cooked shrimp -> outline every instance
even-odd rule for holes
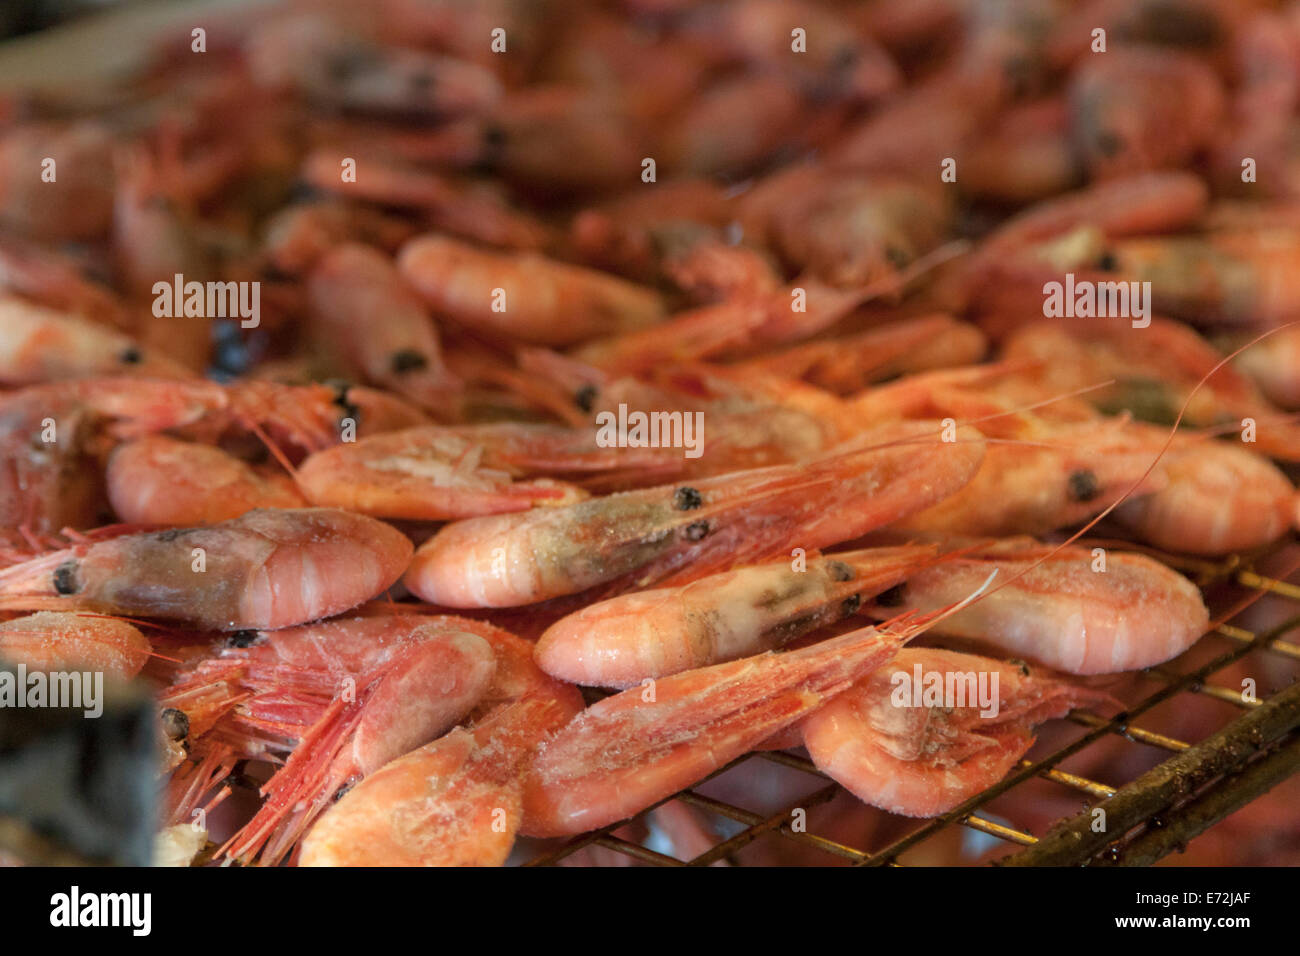
[[[373,519],[330,509],[254,510],[236,519],[205,527],[130,534],[59,551],[0,571],[0,604],[11,608],[82,609],[165,618],[216,630],[286,627],[339,613],[375,596],[397,580],[408,561],[413,547],[401,533]]]
[[[1290,506],[1295,488],[1285,474],[1265,458],[1232,441],[1182,439],[1174,442],[1159,466],[1164,485],[1151,493],[1123,503],[1114,514],[1144,540],[1169,551],[1214,555],[1261,547],[1279,538],[1291,525]]]
[[[217,447],[156,436],[150,436],[119,445],[109,457],[105,476],[109,501],[119,519],[129,523],[182,526],[210,524],[236,518],[255,508],[302,508],[306,503],[290,478],[282,473],[261,471]]]
[[[801,464],[744,471],[695,482],[690,486],[667,486],[613,495],[558,508],[470,519],[448,525],[419,549],[405,579],[407,587],[426,600],[452,607],[498,607],[524,604],[583,591],[601,584],[622,587],[680,583],[798,547],[813,549],[854,538],[950,495],[972,478],[983,456],[984,444],[973,430],[964,430],[953,443],[937,441],[937,423],[895,425],[868,434],[877,444]]]
[[[155,378],[191,378],[195,373],[184,365],[162,354],[146,348],[128,335],[90,320],[33,305],[16,298],[2,298],[0,302],[0,383],[11,387],[66,379],[121,375],[136,375]]]
[[[407,285],[393,263],[379,251],[357,244],[342,244],[324,255],[309,275],[307,285],[316,331],[355,366],[366,380],[392,390],[425,407],[451,415],[456,412],[458,382],[443,363],[437,330],[423,303]]]
[[[887,662],[919,628],[918,624],[881,629],[870,627],[796,651],[764,654],[660,678],[647,688],[636,687],[600,701],[581,713],[540,749],[528,769],[523,793],[524,834],[535,836],[561,836],[598,828],[631,816],[699,780],[825,704],[844,688]]]
[[[513,341],[549,345],[569,345],[600,334],[615,334],[652,325],[664,316],[663,305],[655,292],[607,275],[530,254],[515,255],[491,253],[445,237],[425,236],[410,240],[399,255],[398,265],[404,276],[438,314],[474,330]],[[494,308],[494,295],[501,307]]]
[[[505,423],[465,426],[428,426],[389,433],[337,446],[309,457],[297,472],[297,482],[313,504],[347,508],[371,516],[420,520],[447,520],[570,504],[587,497],[581,490],[563,481],[540,477],[526,482],[520,478],[561,474],[573,478],[586,474],[672,474],[681,470],[681,452],[670,449],[625,449],[600,447],[595,430]]]
[[[536,747],[583,709],[578,690],[546,676],[532,663],[530,643],[491,625],[445,617],[446,626],[459,626],[485,638],[497,653],[498,669],[468,729],[458,729],[390,763],[361,782],[324,815],[305,839],[299,865],[499,865],[506,860],[521,823],[522,769]]]
[[[220,852],[244,862],[276,863],[283,858],[340,789],[409,750],[441,735],[467,715],[489,689],[496,664],[490,645],[479,636],[447,627],[445,620],[396,615],[335,621],[293,628],[220,647],[216,654],[181,672],[161,697],[164,705],[186,712],[192,761],[201,762],[212,747],[231,748],[238,755],[257,756],[266,751],[292,753],[262,789],[268,798],[255,816],[228,841]],[[173,816],[183,818],[203,793],[174,793]]]
[[[1014,539],[964,549],[929,568],[921,569],[877,605],[877,612],[890,616],[902,608],[925,612],[944,607],[970,592],[994,570],[1001,572],[993,587],[977,601],[934,625],[934,632],[975,640],[1004,652],[1074,674],[1110,673],[1149,667],[1175,657],[1193,644],[1208,629],[1209,615],[1196,587],[1181,575],[1145,555],[1107,549],[1101,563],[1092,549],[1080,546],[1057,547],[1038,544],[1030,539]]]
[[[890,664],[858,682],[801,723],[803,741],[818,768],[868,803],[894,813],[917,817],[939,816],[1001,780],[1035,741],[1034,728],[1049,719],[1063,716],[1078,705],[1111,703],[1108,695],[1046,676],[1030,676],[1023,667],[975,656],[939,650],[907,648],[899,652]],[[918,674],[954,684],[962,702],[929,703],[929,692],[915,686]],[[977,682],[981,679],[998,694],[988,707],[978,697]],[[911,682],[911,694],[899,675]]]
[[[898,583],[927,564],[937,552],[930,546],[862,550],[747,567],[704,578],[681,587],[642,591],[589,605],[549,626],[536,645],[535,656],[541,668],[555,677],[586,686],[631,687],[641,682],[774,649],[818,627],[856,614],[863,602]]]
[[[139,674],[151,652],[150,643],[138,629],[124,621],[99,615],[55,612],[42,612],[0,623],[0,659],[24,664],[31,670],[56,671],[75,667],[92,669],[125,680]]]

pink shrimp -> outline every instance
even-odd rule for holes
[[[670,475],[680,471],[680,453],[669,450],[603,448],[597,443],[595,430],[502,423],[464,426],[428,426],[384,434],[330,448],[308,458],[297,472],[298,485],[315,505],[344,507],[371,516],[420,520],[450,520],[575,503],[587,495],[566,481],[537,476],[564,476],[575,478],[588,474]]]
[[[333,621],[278,631],[273,635],[245,635],[181,671],[160,697],[163,705],[184,712],[193,763],[200,764],[213,752],[255,757],[267,753],[290,753],[287,760],[262,789],[267,799],[256,815],[227,841],[221,852],[237,860],[273,864],[287,855],[341,788],[362,778],[407,751],[441,735],[466,716],[490,689],[496,664],[491,646],[483,638],[448,625],[447,619],[396,615]],[[202,790],[187,788],[188,774],[182,773],[172,792],[172,818],[182,819],[220,780],[209,780]]]
[[[1219,79],[1205,63],[1189,54],[1155,48],[1124,48],[1086,59],[1074,74],[1070,91],[1074,136],[1084,161],[1095,178],[1109,178],[1149,170],[1182,166],[1208,146],[1224,112],[1225,98]]]
[[[427,408],[455,414],[455,393],[459,384],[443,363],[437,329],[419,297],[408,287],[391,261],[379,251],[357,244],[341,244],[323,256],[306,281],[314,319],[313,328],[351,362],[368,381],[390,389]]]
[[[599,334],[614,334],[651,325],[663,317],[663,304],[652,290],[600,273],[529,254],[515,255],[491,253],[441,236],[421,236],[404,245],[397,262],[402,274],[439,315],[484,333],[514,341],[550,345],[572,344]]]
[[[1129,323],[1095,320],[1082,324],[1050,323],[1023,327],[1005,342],[1002,355],[1009,360],[1041,360],[1049,369],[1053,387],[1065,392],[1113,380],[1116,384],[1104,390],[1090,389],[1086,398],[1106,412],[1129,410],[1142,419],[1170,425],[1180,416],[1188,425],[1238,424],[1244,416],[1256,419],[1259,450],[1288,460],[1300,456],[1300,432],[1263,398],[1245,375],[1229,365],[1216,369],[1224,356],[1192,330],[1174,321],[1152,318],[1148,327],[1134,330]],[[1259,342],[1259,348],[1266,348],[1271,336]]]
[[[1194,554],[1219,555],[1263,546],[1283,535],[1291,524],[1290,505],[1295,489],[1288,477],[1268,460],[1236,442],[1177,437],[1158,467],[1164,484],[1152,493],[1124,502],[1114,514],[1144,540],[1167,550]],[[1160,439],[1159,430],[1153,428],[1153,441]]]
[[[90,668],[124,680],[132,678],[141,671],[151,652],[150,643],[139,630],[127,622],[100,615],[52,612],[41,612],[0,623],[0,659],[24,664],[31,670],[54,671],[73,667]]]
[[[136,375],[155,378],[191,378],[195,373],[185,366],[162,354],[145,348],[130,336],[90,320],[33,305],[14,298],[0,299],[0,384],[19,386],[67,379],[119,375]]]
[[[836,289],[811,279],[799,280],[784,289],[773,292],[745,295],[734,299],[681,312],[656,325],[595,339],[575,351],[577,359],[610,372],[638,372],[660,365],[747,354],[769,347],[798,341],[830,327],[866,301],[880,294],[880,288]]]
[[[695,482],[690,486],[664,486],[594,499],[563,507],[470,519],[449,525],[420,547],[404,581],[409,589],[427,600],[453,607],[498,607],[525,604],[604,585],[622,587],[680,583],[796,548],[815,549],[853,538],[948,496],[970,480],[982,459],[985,445],[974,430],[963,431],[952,443],[938,441],[938,424],[913,422],[865,433],[861,450],[832,455],[800,464],[739,472]]]
[[[582,710],[582,700],[576,689],[545,676],[532,661],[529,643],[492,626],[447,617],[448,626],[460,626],[487,639],[497,653],[498,671],[468,730],[460,728],[388,764],[353,788],[318,821],[305,840],[299,862],[302,866],[421,865],[499,865],[506,860],[522,822],[522,768],[537,746]]]
[[[129,534],[76,546],[12,566],[0,573],[0,606],[22,609],[83,609],[166,618],[218,630],[285,627],[337,614],[375,596],[396,581],[409,560],[413,545],[401,533],[373,519],[330,509],[272,510],[254,510],[230,521],[204,527]]]
[[[801,378],[812,384],[840,395],[848,395],[895,376],[970,364],[982,359],[987,349],[987,339],[977,327],[942,314],[915,317],[879,326],[852,335],[819,340],[743,360],[732,365],[740,370],[771,373]]]
[[[1086,546],[1042,546],[1030,539],[1011,539],[967,548],[910,576],[905,584],[881,597],[875,611],[890,616],[903,608],[925,613],[944,606],[968,593],[994,570],[1000,572],[998,582],[978,601],[933,626],[935,633],[975,640],[1005,652],[1075,674],[1096,674],[1141,669],[1169,660],[1189,648],[1209,627],[1208,612],[1196,587],[1184,577],[1147,556],[1108,549],[1100,555]]]
[[[85,240],[101,238],[107,233],[112,218],[114,175],[111,157],[113,139],[106,127],[86,121],[68,125],[38,124],[10,127],[0,137],[0,168],[5,171],[0,197],[0,219],[29,235],[54,240]],[[55,161],[56,179],[46,182],[41,174],[46,157]]]
[[[801,723],[803,741],[817,767],[868,803],[894,813],[917,817],[939,816],[1001,780],[1035,741],[1034,727],[1079,705],[1114,703],[1106,694],[1046,676],[1029,676],[1024,668],[986,658],[940,650],[907,648],[898,653],[891,664],[862,679]],[[954,688],[955,703],[931,693],[931,679]],[[983,677],[988,699],[980,700],[978,684]],[[915,686],[918,672],[922,677],[922,687]]]
[[[301,508],[307,503],[286,474],[259,470],[215,446],[179,441],[162,436],[149,436],[119,445],[109,457],[105,477],[109,502],[119,519],[128,523],[182,526],[209,524],[236,518],[254,508]]]
[[[645,688],[634,688],[602,700],[581,713],[538,751],[525,778],[523,809],[525,835],[560,836],[599,828],[633,815],[710,774],[830,701],[833,697],[892,658],[902,644],[921,629],[919,625],[898,625],[878,630],[872,626],[804,649],[779,654],[771,652],[661,678]]]
[[[772,650],[819,627],[856,614],[863,602],[898,583],[927,564],[937,551],[930,546],[862,550],[747,567],[707,577],[678,588],[653,589],[594,603],[549,626],[536,645],[535,656],[543,671],[581,685],[628,688],[644,681]]]

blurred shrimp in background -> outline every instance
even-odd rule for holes
[[[1282,712],[1280,735],[1219,748],[1217,786],[1297,732],[1300,475],[1300,4],[1262,0],[374,0],[268,0],[204,7],[204,18],[125,2],[91,44],[114,68],[91,80],[91,53],[56,71],[48,27],[99,3],[8,3],[0,55],[0,655],[36,669],[106,659],[160,704],[158,788],[169,859],[319,865],[696,862],[703,865],[970,864],[999,860],[1202,743],[1265,706]],[[1183,794],[1090,852],[1115,859],[1167,826],[1180,838],[1161,864],[1300,864],[1295,778],[1230,799],[1224,820],[1179,822]]]

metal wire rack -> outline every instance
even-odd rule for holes
[[[853,847],[817,834],[811,822],[796,826],[794,812],[824,805],[843,792],[841,786],[819,772],[805,756],[789,752],[752,752],[716,772],[709,780],[752,760],[773,762],[809,775],[809,791],[787,806],[763,814],[699,792],[700,783],[661,802],[679,800],[727,828],[731,835],[687,861],[615,834],[628,820],[559,844],[542,845],[524,862],[525,866],[555,865],[587,847],[600,847],[645,864],[664,866],[705,866],[725,860],[756,841],[785,839],[804,844],[826,863],[846,861],[857,866],[900,866],[899,858],[954,826],[977,832],[1010,850],[1000,865],[1146,865],[1185,847],[1189,841],[1300,769],[1300,681],[1267,697],[1254,698],[1214,682],[1214,677],[1250,654],[1266,654],[1300,664],[1300,643],[1283,639],[1300,628],[1300,586],[1255,571],[1269,555],[1237,556],[1215,562],[1160,553],[1160,559],[1193,578],[1207,595],[1215,586],[1230,585],[1245,592],[1225,608],[1210,608],[1220,614],[1195,649],[1215,641],[1215,657],[1196,668],[1179,670],[1181,658],[1140,673],[1158,688],[1126,711],[1110,719],[1077,709],[1066,718],[1083,731],[1080,737],[1035,760],[1025,759],[1003,780],[944,815],[918,823],[911,831],[874,848]],[[1001,820],[987,808],[991,801],[1037,778],[1082,795],[1084,811],[1058,820],[1040,838]],[[1150,747],[1169,755],[1151,769],[1118,788],[1061,769],[1058,765],[1104,739],[1118,736],[1135,746]],[[1185,695],[1202,695],[1244,711],[1206,738],[1194,744],[1143,728],[1142,720],[1151,710]],[[1296,615],[1257,633],[1232,623],[1257,597],[1270,594],[1295,603]],[[1106,827],[1099,832],[1093,828],[1095,806],[1106,810]]]

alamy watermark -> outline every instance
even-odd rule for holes
[[[896,707],[956,708],[978,707],[981,717],[994,718],[999,714],[1000,698],[999,690],[1000,674],[996,671],[924,671],[920,663],[915,663],[912,674],[901,670],[891,674],[891,683],[894,687],[891,696],[891,704]]]
[[[597,432],[595,441],[599,447],[654,448],[683,448],[686,458],[700,458],[703,452],[703,412],[660,412],[629,411],[626,403],[620,403],[617,412],[603,411],[596,415]]]
[[[1147,281],[1106,281],[1076,280],[1073,273],[1066,273],[1064,282],[1046,282],[1043,287],[1044,300],[1043,315],[1049,318],[1107,318],[1114,317],[1131,318],[1133,328],[1146,328],[1151,322],[1151,283]]]
[[[217,319],[239,319],[241,328],[256,328],[260,323],[260,281],[211,281],[207,282],[185,281],[184,276],[177,272],[172,282],[160,281],[153,285],[154,302],[152,311],[155,317],[191,317]]]
[[[0,708],[83,708],[85,718],[99,718],[103,712],[103,673],[88,671],[33,671],[29,673],[25,664],[19,663],[14,670],[0,670]]]

